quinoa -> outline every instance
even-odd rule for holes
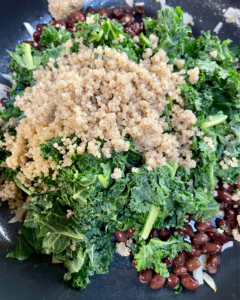
[[[193,135],[197,132],[193,125],[198,121],[192,111],[183,109],[183,100],[180,95],[181,91],[178,85],[185,82],[183,76],[178,73],[172,73],[174,67],[168,64],[168,58],[161,48],[153,57],[151,49],[146,49],[142,59],[139,64],[130,61],[125,53],[120,53],[113,49],[99,47],[95,49],[83,45],[79,39],[80,49],[78,53],[69,54],[73,43],[69,40],[65,45],[66,49],[57,60],[50,59],[46,68],[42,67],[33,73],[36,84],[32,87],[27,87],[22,97],[17,96],[15,105],[24,111],[26,118],[22,119],[17,128],[17,137],[13,139],[7,135],[5,146],[12,154],[6,161],[8,166],[14,169],[20,167],[18,177],[24,185],[30,186],[32,180],[42,174],[49,177],[49,168],[55,171],[61,167],[51,159],[45,161],[40,153],[39,144],[49,139],[61,137],[64,147],[59,148],[63,156],[62,167],[72,165],[71,154],[76,153],[82,153],[86,151],[97,157],[102,157],[99,151],[100,143],[96,138],[104,140],[102,152],[105,157],[109,158],[113,150],[117,152],[128,151],[131,144],[123,139],[126,134],[130,135],[134,142],[135,149],[143,154],[146,163],[152,168],[165,165],[166,161],[172,161],[183,165],[188,169],[196,167],[196,162],[191,159],[192,155],[190,148]],[[163,116],[164,107],[168,104],[167,95],[177,102],[170,112],[172,127],[174,131],[170,133],[164,133],[168,128],[168,124]],[[81,139],[81,144],[75,145],[68,137],[74,134]],[[120,174],[115,170],[111,178],[119,178]],[[54,67],[57,62],[58,68]]]
[[[218,54],[217,50],[213,51],[208,54],[213,58],[216,58]]]
[[[178,69],[182,69],[185,63],[185,60],[181,59],[179,59],[175,58],[174,61],[174,63]]]
[[[18,208],[22,206],[24,202],[23,203],[23,198],[21,189],[12,181],[7,180],[3,183],[5,184],[0,184],[0,197],[2,201],[8,201],[8,204],[11,211],[11,214],[14,214]]]
[[[189,80],[189,83],[193,85],[197,83],[199,79],[199,69],[200,68],[196,67],[193,69],[188,70],[187,74],[189,75],[188,82]]]
[[[70,13],[76,11],[80,11],[83,6],[84,0],[48,0],[49,5],[48,7],[51,15],[55,20],[66,19],[67,19]]]

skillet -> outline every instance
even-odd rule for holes
[[[61,300],[70,299],[93,300],[140,300],[144,299],[151,300],[159,299],[164,300],[170,299],[187,300],[231,300],[240,299],[240,243],[234,242],[235,246],[220,254],[221,265],[217,273],[213,277],[217,285],[218,290],[216,294],[206,284],[194,292],[185,290],[179,295],[175,295],[173,291],[165,287],[160,290],[151,290],[148,285],[141,284],[137,278],[137,272],[132,267],[128,258],[117,255],[111,264],[109,273],[105,275],[96,275],[91,278],[91,283],[85,290],[73,289],[70,284],[63,281],[64,268],[61,264],[51,265],[51,257],[41,255],[33,255],[27,260],[22,262],[12,259],[7,259],[6,254],[12,251],[17,240],[17,233],[22,224],[6,224],[11,217],[6,202],[0,209],[0,300]],[[0,0],[1,7],[0,14],[0,35],[1,39],[0,50],[0,72],[7,73],[6,63],[10,60],[5,49],[13,50],[19,42],[29,37],[22,23],[27,22],[34,26],[40,23],[47,23],[50,18],[47,7],[47,0]],[[230,38],[234,44],[240,45],[240,27],[233,24],[225,24],[222,11],[230,6],[240,8],[239,0],[167,0],[167,4],[174,7],[178,5],[185,11],[189,12],[194,18],[193,32],[195,36],[199,35],[201,30],[213,30],[220,21],[224,24],[218,35],[222,40]],[[85,0],[84,8],[91,6],[97,9],[104,7],[112,8],[126,5],[125,0]],[[148,16],[155,16],[161,5],[153,0],[144,1]],[[0,77],[0,83],[8,83]]]

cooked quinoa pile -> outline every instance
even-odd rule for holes
[[[163,50],[159,50],[152,58],[146,57],[137,64],[129,60],[125,53],[119,53],[114,49],[98,47],[97,49],[88,48],[82,44],[78,53],[69,54],[72,41],[65,43],[66,49],[57,60],[51,59],[45,68],[41,68],[34,72],[35,85],[26,89],[22,97],[16,96],[16,104],[25,114],[26,118],[21,120],[17,129],[17,137],[6,136],[6,147],[12,154],[7,160],[8,167],[15,169],[20,167],[22,173],[28,180],[32,180],[43,172],[47,177],[50,168],[57,170],[58,166],[54,161],[44,160],[40,154],[39,144],[46,140],[61,137],[68,150],[61,149],[63,156],[62,166],[68,166],[72,164],[71,156],[75,151],[79,154],[84,152],[88,142],[87,151],[95,156],[102,156],[98,150],[100,145],[96,138],[104,139],[103,155],[110,159],[112,150],[119,152],[129,150],[130,143],[123,139],[128,133],[134,141],[135,149],[143,153],[146,163],[153,168],[165,165],[166,161],[172,161],[184,165],[189,169],[196,167],[196,162],[191,159],[192,153],[190,149],[191,139],[196,130],[193,126],[197,120],[192,111],[182,109],[183,101],[180,95],[181,91],[178,85],[184,83],[183,72],[172,73],[173,66],[168,64],[168,58]],[[168,124],[163,116],[164,107],[168,104],[167,95],[179,103],[172,106],[171,114],[171,124],[174,131],[170,133],[163,133],[168,130]],[[73,133],[82,140],[78,146],[73,146],[68,138]],[[56,62],[58,67],[54,67]]]
[[[55,20],[66,19],[67,19],[70,13],[76,11],[80,11],[83,6],[84,0],[48,0],[49,5],[48,7],[51,15]]]

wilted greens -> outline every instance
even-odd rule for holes
[[[240,162],[238,158],[240,151],[240,86],[238,78],[236,58],[240,55],[238,47],[229,47],[231,40],[223,42],[206,32],[198,39],[189,36],[192,29],[183,22],[183,15],[179,6],[175,9],[167,7],[159,11],[157,20],[146,18],[145,22],[146,34],[140,35],[141,47],[124,32],[121,24],[105,20],[99,25],[99,15],[94,15],[94,23],[90,24],[79,22],[76,27],[81,26],[82,30],[77,32],[75,37],[82,40],[87,45],[110,47],[127,54],[130,60],[138,63],[145,48],[151,47],[150,35],[155,34],[159,39],[159,44],[154,53],[161,49],[165,50],[172,64],[175,58],[186,60],[183,69],[188,70],[196,67],[200,69],[199,81],[194,85],[188,84],[186,72],[186,83],[180,86],[185,108],[192,110],[198,119],[197,126],[202,135],[194,136],[192,145],[193,157],[197,162],[197,167],[190,172],[183,167],[169,161],[165,166],[151,170],[144,163],[142,155],[134,149],[134,143],[130,137],[125,137],[131,144],[129,151],[117,153],[113,152],[109,159],[103,157],[99,158],[87,153],[79,154],[74,153],[71,157],[73,164],[69,167],[61,168],[56,179],[51,169],[48,177],[37,177],[35,181],[47,187],[47,191],[43,192],[37,188],[29,190],[16,177],[18,170],[4,169],[6,177],[13,180],[28,195],[32,197],[26,219],[19,233],[19,239],[15,249],[9,256],[20,260],[28,258],[32,253],[50,254],[63,263],[68,270],[63,279],[72,281],[74,287],[85,288],[93,274],[104,274],[108,272],[109,265],[113,259],[115,246],[112,235],[116,229],[125,230],[131,228],[135,230],[133,238],[135,242],[132,248],[138,271],[148,268],[153,268],[164,277],[168,277],[168,270],[162,259],[166,257],[173,259],[182,250],[190,251],[191,246],[183,241],[183,237],[175,233],[169,240],[165,241],[154,238],[148,241],[149,234],[153,227],[162,230],[167,226],[181,228],[187,220],[187,215],[192,214],[197,219],[202,218],[203,222],[215,216],[219,209],[219,205],[213,198],[211,193],[220,178],[227,182],[233,183],[240,174]],[[5,101],[8,108],[0,112],[0,116],[6,123],[11,117],[24,118],[24,113],[14,106],[16,95],[21,95],[27,86],[34,86],[33,71],[40,66],[45,66],[50,58],[58,58],[64,50],[63,44],[71,38],[73,43],[72,52],[78,52],[80,43],[72,38],[70,32],[48,25],[44,27],[40,42],[45,48],[41,52],[33,49],[29,44],[18,45],[14,53],[10,52],[12,59],[8,66],[15,72],[10,73],[15,83],[10,100]],[[39,146],[42,157],[46,160],[51,159],[58,164],[62,159],[62,154],[54,145],[64,146],[59,137],[51,140],[43,141]],[[122,171],[122,178],[115,180],[110,177],[115,167]],[[4,162],[10,154],[4,147],[0,149],[0,162]],[[171,117],[168,112],[169,106],[175,103],[168,97],[169,103],[164,112],[167,122],[171,125]],[[125,37],[120,43],[113,43],[121,34]],[[206,144],[206,137],[212,138],[213,147]],[[8,127],[9,134],[16,135],[15,128]],[[209,53],[216,50],[218,54],[214,59]],[[132,167],[138,168],[136,172],[131,172]],[[4,135],[0,134],[0,139],[4,142]],[[75,139],[74,143],[79,144],[80,139]]]

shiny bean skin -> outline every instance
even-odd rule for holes
[[[43,28],[47,26],[47,24],[39,24],[36,26],[36,30],[41,34],[43,30]]]
[[[192,250],[187,252],[186,250],[186,253],[189,258],[190,257],[200,257],[202,253],[201,249],[200,249],[196,246],[192,244],[188,243],[189,244],[192,246]]]
[[[178,275],[179,276],[184,274],[187,273],[187,269],[186,266],[178,266],[173,269],[174,274]]]
[[[112,13],[111,10],[110,10],[106,8],[100,8],[97,13],[101,16],[104,16],[105,15],[110,18],[112,17]]]
[[[171,267],[173,264],[173,260],[169,260],[168,258],[165,258],[161,261],[166,264],[167,267]]]
[[[184,252],[179,252],[178,255],[178,257],[174,258],[173,263],[175,266],[184,264],[185,260],[186,260],[186,256]]]
[[[187,289],[191,290],[195,290],[199,288],[199,284],[197,280],[193,277],[188,274],[185,274],[181,276],[181,284]]]
[[[210,221],[206,221],[208,222],[201,223],[197,223],[195,227],[196,227],[196,229],[200,232],[205,232],[212,228],[212,222]]]
[[[134,268],[136,268],[137,264],[133,261],[135,260],[132,260],[131,263]]]
[[[122,23],[122,24],[126,29],[126,27],[130,27],[135,21],[135,18],[132,16],[125,16],[120,19],[120,23]]]
[[[135,11],[137,10],[131,7],[126,7],[124,10],[126,14],[134,16],[136,16],[137,12]]]
[[[47,23],[53,26],[56,25],[56,21],[52,20],[51,20]]]
[[[208,254],[212,255],[215,254],[220,253],[222,249],[222,245],[219,243],[214,242],[210,242],[208,243],[204,245],[203,245],[201,249],[203,254]]]
[[[239,207],[235,209],[236,214],[239,215],[240,215],[240,207]]]
[[[71,21],[76,22],[76,13],[75,12],[71,12],[69,15],[69,20],[73,20]]]
[[[120,19],[124,16],[124,12],[123,8],[119,7],[117,8],[115,8],[112,12],[112,14],[113,18]]]
[[[34,41],[38,43],[40,40],[41,35],[40,32],[37,31],[33,33],[33,37]]]
[[[185,230],[180,228],[174,228],[174,231],[185,237],[187,237],[187,234]]]
[[[187,225],[183,225],[183,228],[187,234],[187,236],[192,237],[193,237],[194,233],[193,229],[192,228],[189,224],[185,224]]]
[[[201,265],[200,261],[196,258],[189,258],[185,263],[186,266],[188,271],[193,271],[200,267]]]
[[[142,15],[146,15],[146,11],[143,7],[139,6],[137,6],[136,9],[137,14]]]
[[[193,291],[197,290],[199,288],[199,284],[197,280],[195,278],[188,274],[185,274],[181,276],[181,284],[187,289]]]
[[[219,202],[220,204],[219,210],[226,210],[232,206],[232,202],[228,203],[227,203],[223,201]]]
[[[228,221],[219,218],[219,219],[216,220],[217,227],[220,228],[222,226],[223,226],[229,231],[227,232],[229,236],[230,234],[231,236],[232,231],[231,227]]]
[[[228,242],[229,240],[228,234],[226,233],[227,232],[219,233],[216,228],[211,228],[208,232],[209,237],[215,242],[218,242],[223,244]]]
[[[66,29],[66,22],[63,20],[60,20],[56,21],[56,26],[57,24],[60,25],[61,27],[65,27]]]
[[[160,288],[165,284],[166,280],[167,279],[163,279],[163,277],[159,274],[155,274],[151,280],[150,283],[150,287],[153,289],[158,289]]]
[[[167,228],[164,228],[164,230],[159,230],[158,233],[159,231],[159,236],[163,238],[166,238],[170,236],[171,235],[171,231]]]
[[[236,221],[236,212],[232,209],[228,209],[226,212],[225,217],[227,221],[232,222]]]
[[[75,27],[75,23],[71,20],[67,20],[69,21],[66,21],[66,28],[74,28]]]
[[[196,233],[191,239],[192,243],[196,246],[202,245],[208,242],[209,240],[209,238],[207,234],[206,233],[198,232],[200,233]]]
[[[114,235],[118,242],[126,242],[128,239],[127,235],[125,231],[121,231],[117,229],[114,234]]]
[[[75,18],[76,22],[80,22],[78,21],[85,22],[86,20],[86,18],[82,12],[76,12],[75,14]]]
[[[207,266],[207,272],[210,274],[216,274],[217,272],[217,268],[215,268],[211,266]]]
[[[234,184],[234,189],[236,189],[240,190],[240,177],[238,177],[238,180],[236,184]]]
[[[180,284],[180,280],[178,276],[172,273],[170,273],[168,278],[166,280],[166,285],[171,288],[173,288],[179,284]]]
[[[86,13],[95,14],[95,10],[91,7],[87,7],[86,12]]]
[[[28,211],[25,211],[22,217],[23,222],[25,219],[26,219]]]
[[[132,38],[133,38],[137,35],[130,29],[132,28],[126,27],[128,28],[124,28],[123,32],[124,30],[124,32],[129,34],[131,37]]]
[[[152,228],[151,232],[150,230],[149,238],[159,237],[159,234],[157,229],[156,228]]]
[[[230,203],[232,201],[232,197],[230,193],[228,191],[224,190],[217,190],[218,194],[216,197],[217,200],[223,201],[227,203]]]
[[[141,270],[139,273],[138,277],[141,283],[145,284],[151,281],[152,277],[152,271],[151,269],[147,269],[145,270]]]
[[[127,234],[129,238],[133,238],[132,237],[134,233],[134,230],[132,228],[128,228],[130,229],[127,229]]]
[[[140,33],[141,32],[141,28],[139,23],[135,23],[131,25],[131,28],[132,30],[136,35]]]
[[[220,265],[220,258],[219,256],[215,254],[216,255],[212,255],[207,259],[206,264],[207,265],[207,269],[210,268],[215,268],[217,269]]]

